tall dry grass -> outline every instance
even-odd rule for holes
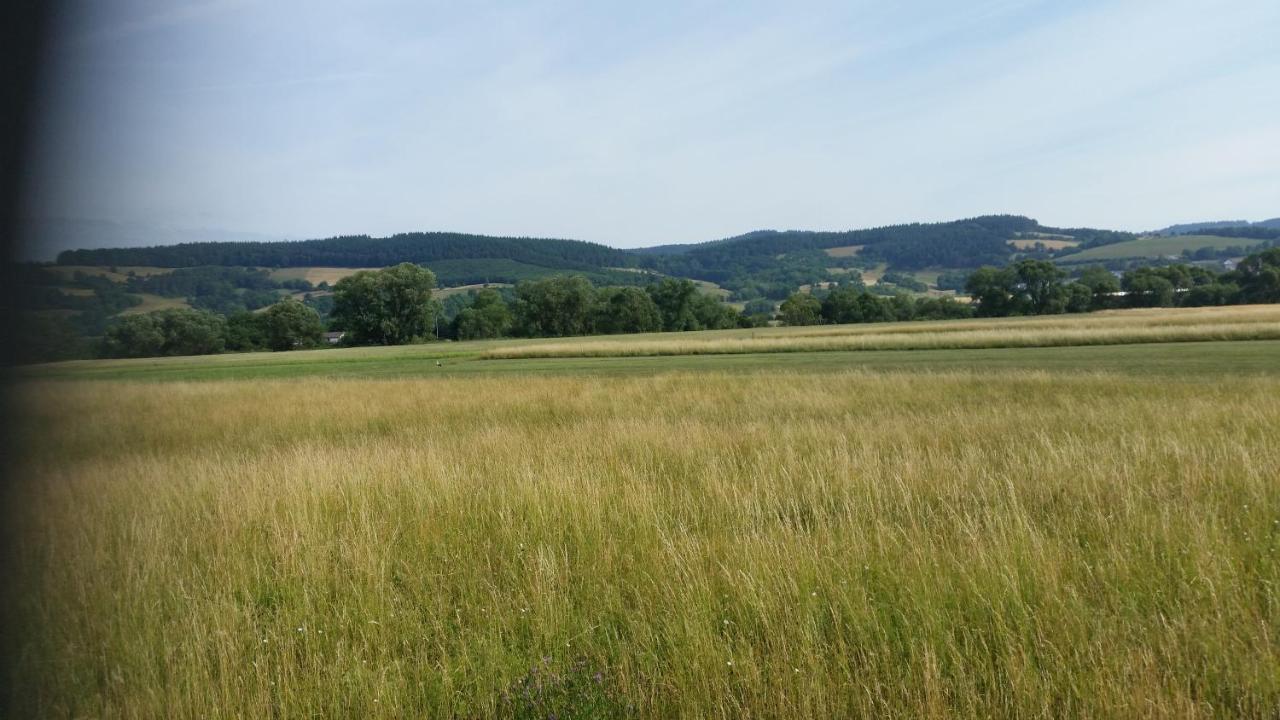
[[[572,716],[715,717],[1273,717],[1280,708],[1279,562],[1280,528],[1280,381],[1262,378],[1216,383],[1078,375],[673,375],[625,379],[472,379],[417,381],[285,381],[172,384],[50,383],[29,388],[24,487],[12,611],[23,632],[11,675],[12,717],[480,717],[518,714],[526,691]]]
[[[902,325],[875,333],[875,324],[850,326],[773,336],[741,337],[686,338],[676,334],[660,339],[621,338],[616,340],[582,339],[554,343],[510,345],[485,349],[479,357],[486,359],[577,357],[615,357],[877,350],[969,349],[1109,345],[1148,343],[1265,340],[1280,339],[1280,321],[1251,318],[1243,322],[1222,322],[1220,318],[1203,318],[1198,322],[1143,323],[1129,320],[1123,323],[1035,323],[941,327],[930,331]]]

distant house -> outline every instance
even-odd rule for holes
[[[336,332],[325,332],[323,335],[325,342],[329,345],[339,345],[345,336],[345,332],[338,331]]]

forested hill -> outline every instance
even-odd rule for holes
[[[1041,226],[1035,219],[1013,215],[996,215],[946,222],[904,224],[857,230],[830,232],[790,230],[786,231],[762,230],[726,239],[696,244],[662,246],[640,251],[665,256],[681,255],[698,258],[735,257],[778,254],[814,249],[821,250],[859,245],[862,256],[873,256],[896,267],[910,269],[932,266],[945,267],[964,267],[1002,263],[1009,257],[1009,240],[1040,235],[1065,235],[1086,246],[1124,241],[1135,237],[1130,233],[1084,228],[1056,228]]]
[[[585,241],[430,232],[402,234],[384,238],[353,236],[303,241],[186,243],[168,246],[63,251],[57,263],[72,266],[144,266],[168,268],[205,266],[286,267],[381,267],[408,261],[429,266],[443,285],[518,281],[567,273],[582,274],[598,284],[635,284],[654,280],[653,273],[716,282],[740,302],[756,298],[783,299],[801,285],[849,279],[858,271],[881,267],[904,273],[928,268],[962,270],[1007,263],[1017,253],[1037,252],[1046,256],[1067,242],[1076,250],[1134,239],[1134,234],[1102,230],[1050,228],[1024,216],[994,215],[940,223],[916,223],[846,231],[760,230],[733,237],[692,245],[669,245],[625,251]]]
[[[737,297],[783,297],[798,285],[832,279],[832,269],[866,268],[880,264],[901,272],[931,268],[955,268],[972,269],[984,265],[1004,265],[1019,251],[1014,241],[1029,243],[1068,239],[1073,246],[1086,247],[1132,240],[1134,234],[1086,228],[1055,228],[1043,226],[1030,217],[1010,215],[994,215],[940,223],[916,223],[837,232],[797,231],[757,231],[731,238],[693,245],[668,245],[641,251],[641,265],[664,273],[716,282],[734,292]]]
[[[304,241],[187,243],[167,246],[73,250],[61,252],[56,259],[59,265],[186,267],[198,266],[323,267],[380,267],[405,262],[428,264],[451,260],[500,259],[529,265],[568,270],[587,270],[610,267],[626,267],[634,264],[632,255],[624,251],[585,241],[519,237],[500,237],[455,233],[420,232],[394,235],[390,237],[348,236]]]
[[[1169,226],[1153,233],[1159,235],[1210,234],[1219,234],[1219,231],[1226,231],[1238,233],[1242,228],[1263,229],[1280,229],[1280,217],[1256,222],[1251,222],[1246,220],[1224,221],[1214,221],[1178,224]]]

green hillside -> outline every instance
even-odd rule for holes
[[[1219,250],[1234,247],[1247,251],[1265,241],[1259,239],[1208,235],[1192,235],[1166,236],[1150,235],[1123,242],[1095,247],[1059,257],[1059,263],[1080,263],[1119,259],[1180,257],[1184,251],[1195,251],[1204,248]]]

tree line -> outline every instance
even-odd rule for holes
[[[332,294],[302,302],[289,296],[253,313],[240,306],[227,313],[206,308],[172,309],[109,319],[104,313],[121,311],[137,300],[122,285],[100,277],[76,275],[72,282],[91,293],[83,295],[43,292],[53,280],[40,274],[24,281],[36,308],[48,312],[79,310],[103,328],[92,354],[113,358],[309,348],[321,346],[327,323],[315,306],[328,308],[328,329],[344,331],[344,344],[399,344],[436,339],[470,339],[680,331],[759,326],[773,318],[773,303],[761,300],[748,302],[744,313],[699,289],[691,280],[666,278],[645,286],[596,286],[582,276],[561,276],[518,283],[515,288],[485,289],[438,300],[433,294],[437,279],[431,270],[409,262],[380,270],[357,272],[335,283]],[[779,307],[778,318],[786,324],[849,323],[1051,314],[1126,307],[1193,306],[1280,302],[1280,248],[1271,248],[1244,258],[1233,271],[1221,273],[1187,264],[1135,268],[1119,275],[1095,265],[1072,277],[1051,262],[1029,258],[1000,267],[985,266],[968,275],[963,284],[973,303],[907,294],[919,282],[904,273],[886,273],[880,285],[868,290],[854,274],[832,288],[792,294]],[[84,356],[84,335],[45,314],[30,314],[28,332],[31,360]],[[127,286],[162,292],[187,292],[208,282],[233,285],[243,293],[268,282],[258,271],[197,269],[166,281],[131,278]]]
[[[778,318],[786,325],[845,324],[923,320],[966,319],[974,314],[972,308],[951,298],[916,297],[902,292],[883,294],[871,291],[857,283],[848,283],[825,292],[805,293],[793,293],[779,308]]]
[[[1201,267],[1184,264],[1135,268],[1122,273],[1120,277],[1100,266],[1086,268],[1076,279],[1069,279],[1067,273],[1053,263],[1039,260],[1023,260],[1001,268],[984,267],[971,274],[965,288],[972,298],[978,315],[989,317],[1067,313],[1127,307],[1201,306],[1280,302],[1280,248],[1271,248],[1246,257],[1232,270],[1220,273]]]
[[[967,305],[948,298],[915,297],[889,288],[884,296],[852,279],[828,291],[796,292],[780,305],[778,319],[789,325],[835,324],[1035,315],[1087,312],[1104,309],[1183,306],[1187,307],[1280,302],[1280,248],[1271,248],[1244,258],[1234,270],[1222,273],[1187,264],[1135,268],[1118,275],[1101,266],[1086,267],[1075,279],[1052,262],[1028,258],[1000,267],[982,267],[967,276],[962,285],[973,301]],[[911,285],[894,273],[888,273],[881,279]],[[951,287],[958,281],[954,276],[946,279]]]
[[[596,287],[581,276],[562,276],[520,283],[509,294],[493,289],[483,289],[470,296],[469,301],[455,316],[446,331],[452,337],[462,340],[508,337],[561,337],[585,335],[684,331],[752,326],[767,322],[768,315],[746,315],[716,298],[703,292],[692,281],[667,278],[644,287],[624,286]]]
[[[438,278],[451,285],[499,282],[514,283],[555,274],[585,275],[598,285],[643,285],[646,281],[640,274],[623,272],[618,268],[651,270],[657,274],[711,281],[730,291],[734,300],[783,299],[797,286],[833,279],[830,268],[867,267],[884,262],[900,272],[930,267],[969,268],[1007,263],[1015,254],[1008,240],[1040,233],[1073,235],[1085,248],[1134,238],[1134,234],[1084,228],[1059,229],[1042,226],[1030,217],[997,214],[941,223],[913,223],[850,231],[826,232],[764,230],[712,242],[626,251],[588,242],[545,238],[499,237],[453,233],[406,233],[383,238],[348,236],[302,241],[213,243],[189,243],[158,247],[69,250],[60,254],[57,261],[63,265],[191,267],[212,265],[279,268],[307,266],[384,267],[403,262],[430,265]],[[216,292],[201,307],[228,312],[236,301],[229,293]],[[856,256],[828,257],[823,250],[850,245],[862,246]],[[256,291],[242,287],[239,294],[253,301],[267,300]]]
[[[484,258],[509,260],[548,268],[585,269],[633,266],[628,252],[595,243],[573,240],[518,237],[505,237],[439,232],[418,232],[375,238],[364,235],[300,241],[184,243],[166,246],[67,250],[58,255],[56,263],[63,265],[188,267],[217,265],[222,266],[293,267],[321,266],[344,267],[382,267],[404,262],[427,264],[439,260]]]
[[[437,279],[430,269],[407,262],[386,269],[356,272],[334,283],[328,329],[344,332],[343,345],[395,345],[439,339],[474,339],[508,337],[558,337],[579,335],[721,329],[764,323],[766,316],[748,316],[700,290],[692,281],[667,278],[646,287],[613,286],[597,287],[581,276],[556,277],[519,283],[509,297],[495,288],[469,293],[451,320],[444,318],[444,303],[432,295]],[[106,357],[134,357],[205,354],[234,351],[306,349],[321,346],[325,324],[315,309],[291,297],[281,299],[260,312],[239,311],[226,315],[203,309],[171,309],[121,317],[106,328],[97,353]]]

